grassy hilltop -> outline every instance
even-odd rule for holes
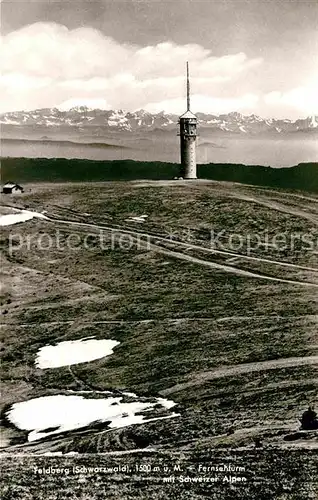
[[[97,391],[133,391],[140,397],[163,397],[174,401],[180,417],[110,430],[98,422],[88,427],[30,443],[26,442],[26,432],[15,428],[6,421],[3,438],[8,454],[4,461],[4,500],[107,498],[122,500],[174,499],[263,500],[310,500],[316,499],[317,431],[297,437],[300,415],[317,397],[317,377],[314,362],[317,358],[317,253],[299,246],[281,251],[272,246],[255,248],[249,260],[245,247],[235,251],[238,256],[210,252],[210,230],[224,231],[225,244],[231,233],[243,235],[268,231],[270,239],[276,235],[298,233],[310,235],[317,241],[318,212],[317,195],[236,184],[202,181],[193,182],[153,181],[86,183],[23,183],[25,191],[20,197],[3,196],[5,204],[46,213],[49,219],[37,219],[3,228],[1,278],[3,338],[2,365],[2,416],[12,404],[43,396],[93,391],[89,397],[105,397]],[[120,343],[109,357],[68,367],[41,370],[35,366],[35,357],[40,347],[89,337],[114,339]],[[71,464],[93,466],[127,464],[134,468],[136,464],[180,466],[184,472],[175,472],[176,483],[163,483],[163,472],[71,475],[46,477],[32,473],[34,466],[67,466]],[[178,483],[179,474],[202,477],[197,466],[227,464],[245,466],[245,484]],[[71,172],[75,165],[82,165],[86,175],[100,172],[102,165],[114,170],[153,165],[130,162],[92,163],[93,169],[87,169],[88,161],[65,162]],[[129,230],[135,244],[129,249],[111,243],[111,233],[120,237]],[[45,235],[54,241],[58,230],[63,247],[38,248],[37,241]],[[90,244],[73,250],[63,245],[70,235],[82,242],[87,236]],[[47,179],[54,180],[49,160],[40,162],[42,175],[47,166]],[[150,248],[137,245],[140,232],[149,235]],[[33,243],[9,247],[9,237]],[[144,223],[138,225],[131,218],[143,214],[149,215]],[[177,166],[158,164],[172,177]],[[48,452],[62,452],[64,456],[42,456]],[[101,247],[98,240],[102,231],[106,245]],[[68,452],[86,453],[69,457]],[[255,446],[256,439],[261,441],[261,449]],[[67,175],[60,166],[59,176]],[[23,160],[34,165],[38,160]],[[6,206],[1,209],[6,213],[11,209]],[[118,455],[97,455],[111,452]]]
[[[13,181],[21,183],[34,182],[62,182],[115,181],[146,179],[158,180],[171,179],[179,174],[179,165],[175,163],[133,161],[133,160],[98,161],[83,159],[4,158],[1,160],[2,170],[2,181]],[[210,164],[198,165],[198,177],[213,180],[236,182],[254,185],[303,190],[314,192],[318,192],[318,163],[304,163],[288,168],[276,168],[254,165],[232,164]]]

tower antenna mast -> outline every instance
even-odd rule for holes
[[[190,110],[190,88],[189,71],[189,64],[187,61],[186,65],[187,71],[187,110]]]

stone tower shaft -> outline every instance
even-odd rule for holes
[[[197,177],[196,156],[196,147],[197,125],[197,118],[190,110],[190,89],[189,66],[187,61],[187,111],[179,117],[179,123],[180,147],[181,167],[180,176],[186,179],[194,179]]]

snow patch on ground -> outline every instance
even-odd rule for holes
[[[127,222],[134,222],[141,223],[145,222],[145,221],[148,216],[149,215],[143,215],[139,216],[132,216],[125,220]]]
[[[39,218],[46,219],[46,218],[43,214],[26,210],[22,210],[18,213],[14,214],[9,214],[0,216],[0,226],[5,226],[12,225],[17,223],[24,222],[30,220],[34,218]]]
[[[159,404],[160,404],[167,409],[169,409],[176,405],[173,401],[163,398],[158,398],[157,400]]]
[[[137,395],[135,393],[129,392],[122,392],[122,394],[127,396],[130,397],[137,398]]]
[[[118,341],[107,339],[98,340],[93,338],[87,338],[78,340],[61,342],[54,346],[49,345],[39,349],[35,364],[39,369],[54,368],[87,362],[105,357],[111,355],[115,346],[119,344]]]
[[[41,397],[18,403],[13,404],[7,415],[8,420],[19,429],[29,431],[28,440],[30,442],[65,432],[84,428],[93,423],[108,423],[108,429],[120,428],[178,416],[177,412],[162,416],[145,417],[141,412],[148,412],[159,405],[166,409],[176,405],[172,402],[159,397],[155,402],[143,401],[123,402],[124,397],[109,397],[105,399],[95,399],[78,396],[55,395]]]

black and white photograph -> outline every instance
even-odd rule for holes
[[[0,70],[0,194],[1,467],[1,499],[9,500],[318,500],[318,3],[314,0],[0,0],[1,17]]]

